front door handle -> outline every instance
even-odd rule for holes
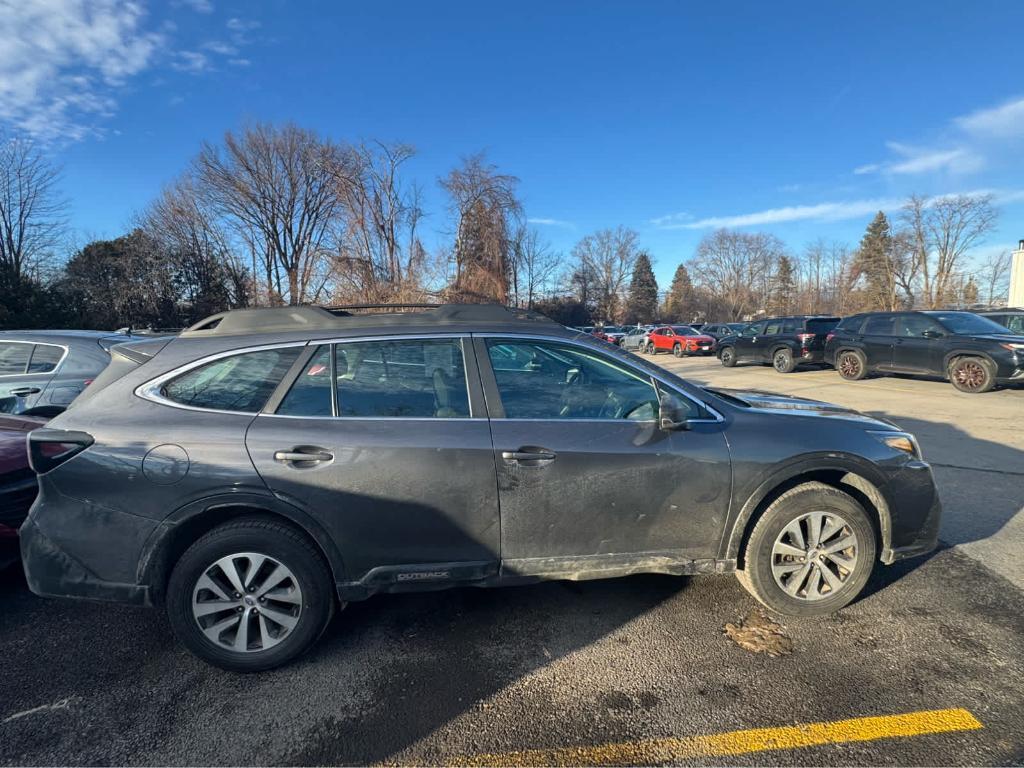
[[[41,389],[37,387],[21,387],[9,390],[11,394],[16,396],[23,397],[40,393]]]
[[[274,453],[274,460],[285,463],[312,463],[327,462],[334,459],[333,453],[322,449],[294,449],[290,451],[278,451]]]
[[[553,452],[541,449],[533,449],[527,450],[521,449],[519,450],[502,452],[502,458],[509,461],[523,462],[528,461],[537,462],[554,460],[557,456]]]

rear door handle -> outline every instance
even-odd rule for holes
[[[302,450],[280,451],[275,452],[274,457],[275,460],[283,463],[302,462],[326,462],[334,459],[333,453],[321,449],[316,450]]]
[[[556,454],[552,452],[544,450],[521,450],[511,451],[502,451],[502,458],[511,461],[551,461],[556,458]]]
[[[18,388],[12,389],[9,392],[13,395],[23,397],[41,392],[41,389],[37,387],[22,387]]]

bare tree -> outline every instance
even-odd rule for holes
[[[572,252],[582,268],[582,273],[588,276],[595,294],[596,314],[599,320],[617,321],[624,310],[624,295],[639,252],[637,245],[638,234],[633,230],[620,226],[615,229],[600,230],[583,238],[574,247]]]
[[[66,203],[57,190],[60,173],[30,140],[0,137],[0,268],[14,281],[20,280],[29,269],[39,264],[60,242],[65,234],[66,220]]]
[[[916,262],[921,282],[921,299],[928,308],[939,308],[955,299],[955,275],[961,266],[965,253],[980,243],[994,229],[998,214],[991,195],[960,195],[929,198],[915,195],[908,200],[903,209],[902,215],[907,231],[912,257]]]
[[[345,168],[351,165],[351,157],[343,148],[293,124],[278,127],[258,123],[241,131],[239,135],[227,131],[222,148],[205,142],[195,163],[198,184],[204,196],[263,259],[268,292],[276,300],[294,304],[317,300],[324,292],[327,280],[326,257],[333,248],[329,240],[342,209],[342,198],[338,179],[347,175]]]
[[[989,256],[975,273],[981,288],[985,290],[986,302],[990,307],[997,303],[997,299],[1005,298],[1009,289],[1009,278],[1012,258],[1009,251],[1005,250]]]
[[[423,298],[427,255],[418,237],[418,228],[423,215],[418,186],[406,184],[401,178],[402,167],[416,152],[410,145],[375,143],[354,148],[352,156],[353,163],[337,181],[345,212],[335,260],[335,271],[338,282],[336,292],[341,298],[372,302],[411,301]]]
[[[746,233],[725,229],[721,229],[704,237],[698,246],[695,260],[698,264],[690,269],[695,284],[719,298],[725,306],[725,312],[734,320],[765,309],[769,300],[774,266],[786,252],[782,242],[775,236],[763,233]]]
[[[456,222],[454,245],[451,252],[454,263],[453,284],[448,291],[452,297],[463,300],[508,302],[512,267],[512,239],[522,214],[522,207],[516,195],[517,177],[498,173],[496,166],[488,163],[483,152],[463,159],[463,163],[438,182],[449,198],[449,209]]]
[[[552,251],[550,245],[540,238],[536,230],[521,224],[517,229],[513,239],[512,292],[514,305],[532,308],[535,302],[552,285],[561,261],[560,255]]]

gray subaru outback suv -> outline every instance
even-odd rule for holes
[[[165,606],[178,638],[200,657],[224,668],[252,671],[278,666],[308,649],[324,630],[334,609],[381,592],[519,584],[551,579],[594,579],[649,572],[683,575],[734,572],[759,601],[780,612],[807,615],[836,611],[858,596],[875,565],[926,552],[935,547],[941,509],[930,471],[913,437],[888,423],[830,404],[771,395],[700,388],[643,359],[534,315],[495,306],[448,305],[409,313],[358,315],[309,307],[233,311],[211,317],[174,338],[119,345],[107,370],[67,412],[30,434],[30,454],[42,489],[20,536],[28,582],[35,593]]]

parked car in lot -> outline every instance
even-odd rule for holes
[[[26,436],[28,432],[45,424],[46,418],[15,416],[0,414],[0,571],[18,559],[17,531],[27,515],[29,509],[36,496],[38,485],[36,477],[29,464],[26,446]]]
[[[887,564],[934,548],[941,510],[931,473],[912,435],[885,421],[813,400],[701,388],[650,362],[531,314],[496,307],[451,305],[411,313],[348,316],[310,307],[238,310],[214,316],[171,339],[117,346],[111,366],[72,408],[29,436],[30,455],[41,489],[20,535],[27,580],[34,593],[164,606],[177,637],[202,659],[232,670],[259,670],[281,665],[313,645],[335,608],[377,593],[613,577],[636,573],[705,574],[737,571],[746,588],[773,611],[812,616],[837,610],[858,596],[878,560]]]
[[[712,323],[704,326],[700,329],[703,334],[712,336],[717,340],[727,336],[739,333],[748,324],[744,323]]]
[[[130,334],[93,331],[0,331],[0,413],[19,413],[35,411],[51,415],[68,406],[88,384],[102,372],[110,360],[109,349],[112,345],[133,339]]]
[[[724,366],[731,367],[740,362],[751,362],[772,365],[777,372],[790,373],[800,365],[819,363],[824,361],[824,349],[827,335],[840,321],[839,317],[801,315],[765,319],[748,325],[738,333],[718,339],[718,357]]]
[[[1007,309],[979,312],[978,314],[1002,326],[1012,332],[1018,334],[1024,334],[1024,309],[1018,308],[1007,308]]]
[[[703,334],[689,326],[676,325],[674,326],[659,326],[649,332],[646,344],[642,350],[648,354],[655,355],[662,351],[672,353],[675,357],[680,357],[701,354],[713,354],[715,347],[715,337]]]
[[[639,325],[628,330],[621,342],[620,346],[625,349],[630,350],[642,350],[646,347],[649,333],[657,326],[653,325]]]
[[[965,311],[909,311],[864,313],[845,318],[829,336],[824,356],[845,380],[860,380],[872,373],[901,373],[944,377],[958,390],[970,393],[985,393],[999,384],[1024,382],[1024,334],[1015,334],[990,319]]]
[[[594,335],[598,338],[613,344],[619,344],[626,331],[618,326],[604,326],[595,330]]]

